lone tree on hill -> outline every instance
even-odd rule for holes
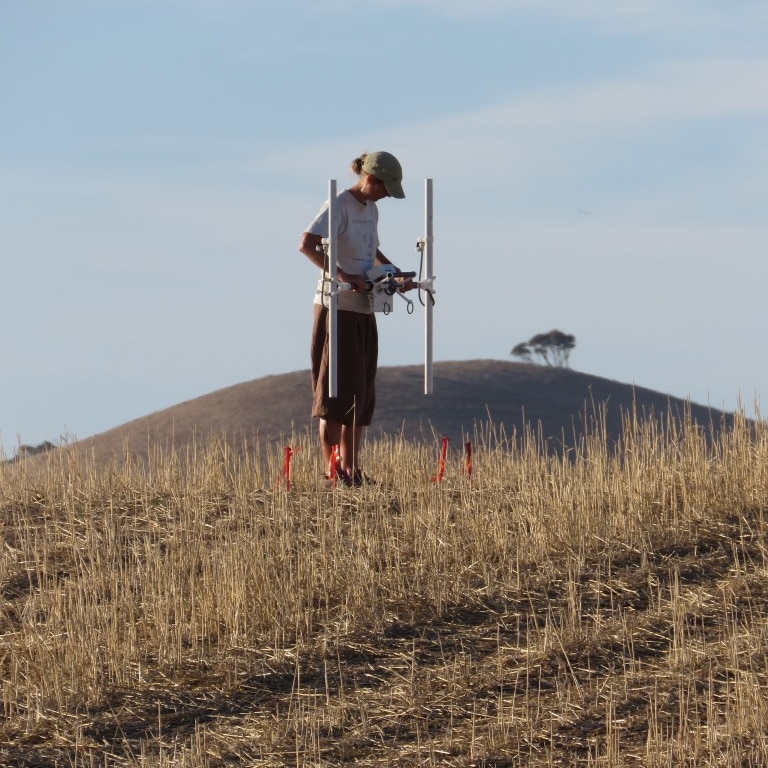
[[[511,354],[522,359],[530,363],[535,355],[541,363],[554,367],[567,368],[569,363],[569,354],[576,344],[576,340],[574,335],[564,333],[556,329],[544,333],[536,334],[526,342],[520,342],[511,350]]]

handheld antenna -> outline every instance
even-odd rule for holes
[[[426,178],[425,183],[425,235],[424,239],[425,271],[429,284],[434,279],[433,270],[433,187],[431,178]],[[433,301],[427,301],[425,305],[425,358],[424,381],[424,393],[428,395],[433,393]]]
[[[337,274],[337,260],[336,245],[338,225],[338,219],[336,193],[336,180],[332,178],[329,182],[328,237],[323,242],[328,257],[329,275],[329,359],[328,363],[329,373],[329,397],[337,397],[338,393],[337,370],[337,317],[338,295]]]
[[[351,284],[338,282],[337,251],[338,215],[336,193],[336,179],[329,179],[328,236],[322,239],[322,246],[328,262],[329,287],[328,294],[328,323],[329,345],[328,363],[329,397],[338,397],[337,364],[337,319],[338,295],[341,290],[350,290]],[[423,255],[426,278],[415,282],[416,287],[428,293],[429,299],[425,304],[425,321],[424,342],[425,348],[424,393],[428,395],[433,393],[433,313],[434,295],[433,254],[433,196],[432,179],[425,179],[425,235],[417,239],[417,248]],[[416,273],[396,273],[401,276],[408,276]]]

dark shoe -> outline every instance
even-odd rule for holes
[[[364,485],[376,485],[376,481],[364,474],[360,468],[356,468],[353,473],[350,479],[354,487],[360,487]]]
[[[337,474],[337,482],[344,487],[350,488],[352,487],[356,487],[353,477],[348,473],[340,469]]]
[[[339,485],[343,487],[357,487],[352,476],[351,476],[338,465],[336,471],[336,476],[332,477],[326,474],[324,476],[326,483],[332,487]]]

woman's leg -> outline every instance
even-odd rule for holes
[[[358,467],[358,456],[364,427],[356,425],[343,425],[338,422],[325,419],[319,419],[319,437],[324,466],[327,472],[330,462],[333,446],[339,446],[339,464],[341,469],[351,476]]]
[[[341,445],[343,431],[341,423],[323,418],[319,418],[319,438],[323,461],[324,470],[328,472],[333,447]]]
[[[342,468],[348,475],[352,476],[355,470],[359,468],[358,458],[364,427],[357,425],[343,425],[341,431],[341,440],[340,447]]]

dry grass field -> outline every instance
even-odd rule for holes
[[[9,463],[0,468],[2,714],[0,718],[0,765],[32,767],[169,766],[768,766],[768,429],[738,417],[714,435],[686,418],[645,419],[629,414],[617,445],[600,420],[568,450],[554,455],[532,431],[514,436],[490,424],[472,431],[473,471],[468,474],[462,444],[451,444],[440,483],[436,446],[383,437],[365,444],[365,465],[379,483],[356,490],[324,487],[312,438],[303,432],[284,441],[293,448],[289,489],[282,475],[284,444],[240,452],[221,439],[188,444],[183,452],[152,449],[142,458],[100,463],[75,452],[53,451],[40,460]]]

